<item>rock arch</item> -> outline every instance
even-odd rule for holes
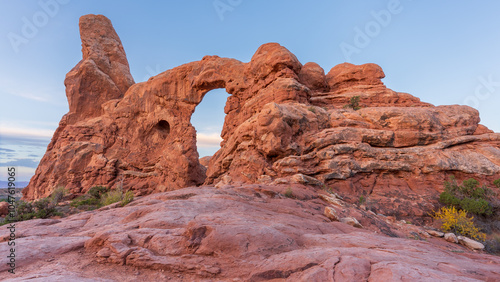
[[[262,90],[270,84],[273,91],[287,88],[297,80],[301,65],[293,54],[279,44],[273,43],[261,46],[248,64],[234,59],[206,56],[200,61],[189,63],[164,72],[142,83],[133,84],[123,48],[109,20],[103,16],[87,15],[80,18],[80,32],[84,46],[83,59],[66,77],[67,95],[71,110],[62,120],[44,157],[24,195],[28,198],[37,198],[49,194],[53,188],[61,184],[76,193],[84,192],[95,184],[113,186],[120,175],[125,177],[125,185],[140,194],[202,184],[205,178],[198,161],[195,130],[190,123],[191,114],[207,92],[223,87],[230,96],[225,109],[227,117],[222,130],[223,146],[238,125],[248,119],[269,102],[298,101],[307,102],[308,88],[285,90],[286,96]],[[221,171],[228,161],[215,158],[211,162],[210,177],[206,180],[211,184],[221,175]],[[99,98],[93,103],[88,100],[94,96]],[[109,49],[110,42],[116,45]]]
[[[409,94],[396,92],[385,87],[381,80],[386,75],[376,64],[354,65],[345,63],[333,67],[327,75],[318,64],[308,63],[303,66],[290,51],[276,43],[262,44],[247,64],[234,59],[211,56],[168,70],[141,83],[134,84],[121,43],[109,20],[102,16],[89,15],[80,18],[80,30],[83,46],[83,60],[68,73],[65,81],[70,112],[63,117],[34,176],[23,192],[25,199],[34,199],[50,195],[55,187],[64,186],[74,193],[82,193],[96,185],[114,186],[122,177],[126,189],[132,189],[139,195],[202,184],[247,183],[283,183],[296,182],[320,186],[331,185],[348,199],[350,195],[369,194],[378,204],[377,209],[411,213],[415,204],[426,206],[435,198],[449,174],[486,180],[500,178],[500,135],[479,124],[479,112],[467,106],[432,106]],[[196,148],[196,132],[190,121],[195,108],[209,91],[223,87],[229,95],[225,109],[226,118],[223,124],[221,149],[211,158],[206,173],[200,165]],[[359,110],[345,108],[352,97],[359,96]],[[398,206],[390,199],[396,195],[399,200]]]

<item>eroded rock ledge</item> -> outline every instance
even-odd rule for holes
[[[376,64],[354,65],[346,63],[333,67],[328,74],[316,63],[301,64],[290,51],[276,43],[263,44],[248,63],[212,56],[174,68],[151,78],[146,82],[134,84],[123,47],[109,20],[103,16],[87,15],[80,19],[83,60],[68,73],[65,83],[70,112],[63,117],[29,186],[23,190],[24,198],[30,200],[47,196],[58,186],[64,186],[74,193],[83,193],[94,185],[114,186],[123,179],[124,189],[133,189],[138,196],[201,184],[282,183],[297,181],[321,186],[325,184],[350,199],[356,199],[361,195],[369,196],[374,208],[386,214],[407,215],[421,215],[431,208],[444,181],[452,174],[460,178],[473,176],[481,180],[491,180],[500,177],[500,135],[479,124],[479,114],[474,108],[456,105],[435,107],[409,94],[389,90],[381,80],[386,75]],[[222,148],[210,159],[207,170],[200,165],[196,145],[196,131],[190,122],[191,114],[209,90],[223,88],[230,94],[225,107],[226,117],[222,133]],[[344,108],[354,96],[359,96],[359,110]]]

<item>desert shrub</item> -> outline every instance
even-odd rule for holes
[[[50,197],[53,202],[57,204],[58,203],[67,195],[67,190],[62,186],[58,187],[53,191],[53,192]]]
[[[354,110],[358,110],[362,108],[359,105],[360,100],[360,96],[354,96],[350,98],[349,104],[345,105],[344,108],[350,108]]]
[[[114,190],[107,193],[101,198],[101,202],[102,206],[105,206],[121,201],[122,199],[123,192],[116,190]]]
[[[28,220],[36,218],[40,218],[43,219],[62,214],[57,211],[56,205],[51,198],[44,198],[34,202],[26,202],[21,200],[17,201],[16,206],[17,213],[15,217],[12,221],[21,221]]]
[[[491,207],[489,202],[484,199],[481,199],[463,198],[460,203],[460,207],[464,210],[470,213],[480,215],[492,215],[492,207]]]
[[[362,195],[359,197],[358,204],[360,205],[364,204],[366,202],[366,198]]]
[[[308,107],[308,110],[312,112],[312,113],[316,113],[316,109],[315,108],[311,106],[312,107]]]
[[[291,188],[292,187],[288,187],[284,194],[284,196],[288,198],[292,198],[294,197],[293,192]]]
[[[32,203],[19,200],[16,204],[16,211],[17,213],[15,219],[14,217],[14,221],[22,221],[31,219],[35,217],[35,211],[33,206]]]
[[[492,238],[488,240],[486,240],[485,244],[485,248],[487,252],[495,254],[500,254],[500,235],[496,234],[497,235],[492,236]]]
[[[491,199],[494,194],[493,191],[485,186],[480,186],[480,182],[472,178],[463,181],[460,186],[453,177],[452,177],[450,182],[445,182],[445,191],[440,194],[439,201],[449,207],[454,207],[465,211],[472,214],[489,216],[493,214],[492,206],[489,200]]]
[[[118,202],[121,202],[121,206],[124,206],[129,203],[134,199],[134,195],[132,191],[128,191],[124,194],[121,188],[114,190],[110,191],[109,188],[102,186],[94,186],[84,195],[81,196],[72,201],[71,206],[75,207],[79,209],[91,210],[95,209]]]
[[[110,191],[109,190],[107,187],[101,186],[95,186],[91,188],[90,188],[87,194],[95,198],[100,199],[102,195]]]
[[[439,211],[434,213],[433,217],[442,221],[441,229],[447,232],[449,231],[478,240],[484,241],[486,239],[486,235],[479,230],[476,226],[473,220],[473,217],[468,217],[466,211],[462,210],[458,210],[454,207],[442,207]]]
[[[498,188],[500,188],[500,179],[498,179],[494,181],[493,184]]]
[[[132,191],[128,191],[124,194],[122,190],[121,189],[117,189],[117,190],[110,191],[102,196],[101,200],[101,204],[102,206],[106,206],[117,202],[121,202],[121,206],[124,206],[132,201],[134,197],[134,195]]]
[[[109,188],[102,186],[94,186],[88,190],[86,194],[78,197],[71,202],[71,206],[83,210],[91,210],[99,208],[102,206],[101,202],[102,196],[109,192]]]
[[[73,207],[81,209],[86,209],[91,210],[100,207],[100,199],[88,195],[84,195],[77,198],[72,201],[70,205]]]
[[[57,212],[56,206],[56,202],[55,204],[51,199],[47,198],[44,198],[34,202],[33,205],[35,209],[35,217],[38,218],[46,218],[57,215],[61,215]]]
[[[122,200],[121,205],[124,206],[131,202],[134,198],[134,194],[133,192],[129,190],[130,191],[128,191],[123,195],[123,199]]]

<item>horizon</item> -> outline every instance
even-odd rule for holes
[[[479,6],[472,3],[460,4],[450,1],[439,2],[402,0],[364,1],[364,5],[334,1],[314,5],[291,1],[279,1],[263,4],[247,1],[231,1],[217,0],[195,5],[189,3],[123,2],[120,7],[92,0],[84,3],[67,0],[44,0],[40,1],[13,2],[0,1],[0,62],[0,94],[5,106],[0,115],[0,169],[4,181],[7,166],[17,166],[20,172],[18,181],[29,181],[45,151],[62,116],[69,111],[64,88],[64,76],[82,59],[80,36],[78,30],[78,17],[87,14],[102,14],[110,19],[125,48],[131,71],[136,83],[144,81],[150,77],[183,64],[200,60],[206,55],[216,55],[248,62],[259,46],[269,42],[277,42],[295,54],[301,63],[317,62],[327,73],[332,67],[345,61],[355,64],[375,63],[381,66],[385,73],[384,84],[395,91],[408,93],[434,105],[467,104],[479,110],[482,124],[500,133],[500,122],[496,117],[496,106],[500,104],[500,56],[497,51],[500,46],[500,37],[495,29],[500,23],[496,13],[500,7],[500,3],[490,3]],[[198,151],[201,157],[212,154],[217,150],[225,114],[223,110],[228,95],[223,88],[209,91],[194,113],[192,121],[198,133]]]

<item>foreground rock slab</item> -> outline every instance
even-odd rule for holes
[[[500,257],[474,252],[463,246],[446,242],[442,239],[430,238],[428,242],[397,237],[400,232],[371,213],[354,209],[348,203],[340,207],[316,196],[320,191],[300,185],[254,185],[215,187],[208,186],[188,188],[141,197],[124,207],[85,212],[60,219],[34,220],[18,223],[19,263],[15,276],[6,272],[6,267],[1,265],[0,280],[63,281],[61,277],[70,277],[74,281],[154,281],[171,279],[177,281],[260,281],[276,279],[280,281],[471,281],[495,281],[500,275]],[[326,208],[334,210],[341,217],[354,216],[365,228],[356,228],[344,223],[331,221],[324,213]],[[8,230],[0,230],[0,253],[7,253]],[[294,199],[283,196],[289,187],[293,191]]]

